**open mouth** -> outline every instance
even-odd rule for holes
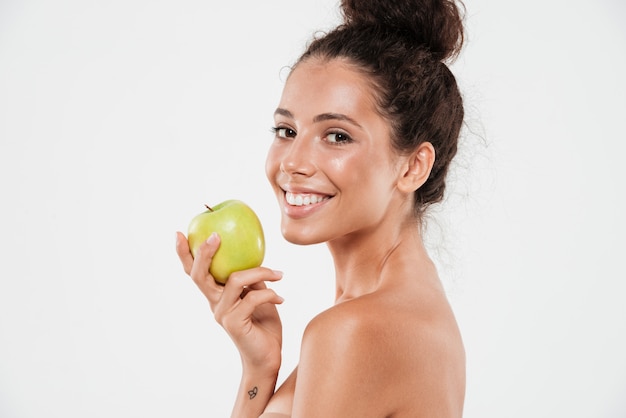
[[[316,204],[327,200],[331,198],[331,196],[311,193],[307,193],[303,194],[297,193],[285,192],[285,199],[288,204],[292,206],[307,206]]]

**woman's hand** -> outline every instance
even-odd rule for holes
[[[261,267],[233,273],[223,287],[216,282],[209,272],[211,261],[220,244],[220,237],[215,233],[199,247],[194,260],[189,249],[188,242],[184,235],[178,231],[177,235],[176,250],[185,270],[208,300],[217,322],[225,329],[239,350],[244,369],[253,372],[277,373],[281,363],[282,325],[275,305],[283,303],[283,299],[265,285],[265,281],[276,281],[282,279],[282,273]]]

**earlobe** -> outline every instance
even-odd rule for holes
[[[399,190],[405,193],[413,193],[423,185],[427,181],[433,166],[435,159],[435,152],[434,148],[430,142],[421,143],[416,150],[407,157],[401,176],[398,182],[398,186]]]

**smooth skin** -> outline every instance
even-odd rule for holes
[[[423,244],[419,222],[414,216],[412,194],[426,181],[436,157],[432,145],[425,142],[409,154],[399,154],[391,145],[389,122],[377,111],[373,87],[366,76],[350,63],[340,59],[325,61],[312,58],[297,65],[288,79],[275,115],[276,136],[267,156],[266,172],[282,211],[281,230],[287,241],[302,245],[326,242],[334,260],[336,275],[336,304],[311,320],[303,335],[299,365],[274,394],[281,355],[281,326],[275,306],[283,300],[264,284],[281,279],[281,274],[263,267],[233,274],[224,288],[214,284],[207,270],[219,242],[216,236],[203,245],[195,261],[189,256],[184,235],[178,234],[177,249],[185,269],[208,299],[217,321],[224,327],[234,341],[242,357],[243,377],[232,417],[295,418],[406,417],[461,418],[465,389],[465,356],[460,333],[435,268]],[[248,390],[258,387],[258,395],[249,400]]]

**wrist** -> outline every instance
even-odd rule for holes
[[[254,367],[244,366],[242,376],[238,393],[231,417],[232,418],[257,417],[262,414],[268,403],[274,393],[278,376],[278,371],[273,367]]]
[[[276,379],[280,369],[280,362],[267,362],[263,363],[255,362],[251,363],[251,362],[242,361],[242,374],[247,377],[251,378],[266,379]]]
[[[277,376],[281,366],[282,360],[280,352],[278,354],[268,355],[263,357],[251,359],[246,357],[241,357],[242,370],[245,375],[249,375],[261,378],[268,377],[273,377]]]

